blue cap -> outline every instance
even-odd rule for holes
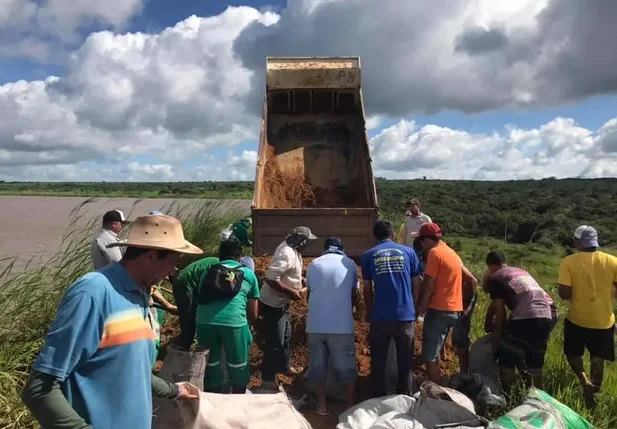
[[[582,225],[577,228],[574,233],[575,238],[580,241],[583,248],[595,248],[599,247],[598,242],[598,238],[597,231],[592,226]]]

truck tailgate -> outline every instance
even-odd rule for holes
[[[356,258],[362,255],[374,241],[371,228],[378,217],[378,208],[313,208],[279,209],[253,208],[252,212],[253,224],[253,251],[256,256],[271,255],[276,248],[296,226],[307,226],[320,238],[303,252],[303,256],[320,256],[324,250],[324,241],[329,236],[336,236],[342,239],[345,246],[345,251],[348,256]]]

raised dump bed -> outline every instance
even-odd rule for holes
[[[269,57],[267,61],[267,87],[261,128],[254,197],[252,205],[254,254],[258,255],[271,254],[288,232],[298,225],[308,225],[321,240],[306,250],[305,256],[317,256],[323,251],[323,240],[328,236],[337,236],[343,239],[349,256],[358,256],[373,244],[372,225],[377,218],[377,199],[369,152],[361,88],[360,62],[358,57],[344,58],[283,58]]]

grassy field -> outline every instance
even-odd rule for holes
[[[37,427],[19,400],[19,394],[34,358],[41,346],[50,323],[53,319],[59,300],[67,286],[91,268],[88,250],[93,228],[98,227],[98,218],[88,225],[78,230],[70,230],[66,237],[62,251],[41,267],[12,277],[4,273],[0,274],[0,428],[26,428]],[[560,260],[567,253],[564,247],[543,243],[511,244],[494,238],[474,238],[450,236],[448,243],[459,252],[467,265],[479,278],[484,270],[484,257],[489,250],[499,248],[506,253],[510,264],[523,267],[532,273],[555,299],[559,306],[561,318],[566,312],[564,305],[557,297],[554,285]],[[557,398],[585,416],[599,428],[617,428],[617,368],[613,365],[608,366],[599,407],[592,416],[584,410],[581,391],[561,352],[563,323],[560,322],[554,332],[549,348],[545,369],[546,390]],[[178,215],[184,222],[185,236],[191,241],[201,246],[209,253],[213,253],[218,241],[219,232],[235,217],[233,213],[222,212],[212,204],[207,204],[190,216]],[[483,337],[482,324],[488,301],[484,293],[481,298],[473,320],[473,338]],[[522,398],[518,397],[511,399],[510,407],[517,406]],[[81,215],[78,207],[73,214],[74,221]],[[397,216],[396,223],[402,219]]]

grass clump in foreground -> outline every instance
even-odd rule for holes
[[[40,267],[27,269],[17,274],[11,272],[12,264],[0,273],[0,428],[33,428],[38,426],[21,402],[20,394],[34,359],[42,346],[49,327],[55,317],[59,302],[66,288],[81,276],[93,270],[89,251],[92,238],[101,223],[98,217],[84,224],[82,209],[92,201],[88,200],[73,210],[67,234],[64,238],[59,252]],[[208,254],[215,254],[218,245],[220,232],[230,223],[245,214],[240,207],[209,203],[188,209],[172,205],[161,207],[161,211],[182,219],[185,237]],[[191,263],[192,259],[186,258],[181,265]],[[133,212],[131,218],[142,214]]]
[[[60,252],[41,267],[28,270],[15,276],[6,270],[0,274],[0,428],[29,428],[37,426],[21,402],[19,395],[34,359],[42,345],[50,324],[54,319],[58,303],[65,289],[80,276],[92,270],[89,249],[92,236],[99,225],[99,218],[80,228],[75,227],[81,217],[80,210],[88,201],[74,210],[71,223]],[[548,349],[544,371],[545,390],[557,399],[574,409],[599,428],[617,428],[617,370],[615,365],[607,365],[604,383],[597,408],[592,415],[585,409],[580,385],[568,366],[562,352],[563,320],[567,308],[557,295],[555,285],[560,260],[566,253],[564,248],[535,245],[506,244],[494,239],[448,237],[447,242],[459,252],[468,267],[480,278],[485,268],[484,259],[488,251],[499,248],[506,253],[508,263],[528,270],[553,297],[559,308],[561,321],[554,330]],[[215,254],[221,229],[244,214],[237,208],[209,203],[189,211],[173,206],[165,207],[160,210],[182,219],[186,238],[204,249],[207,254]],[[472,339],[483,337],[483,322],[489,300],[485,293],[480,292],[480,299],[472,320]],[[526,392],[513,395],[503,413],[521,404]],[[192,262],[187,258],[182,265]]]

